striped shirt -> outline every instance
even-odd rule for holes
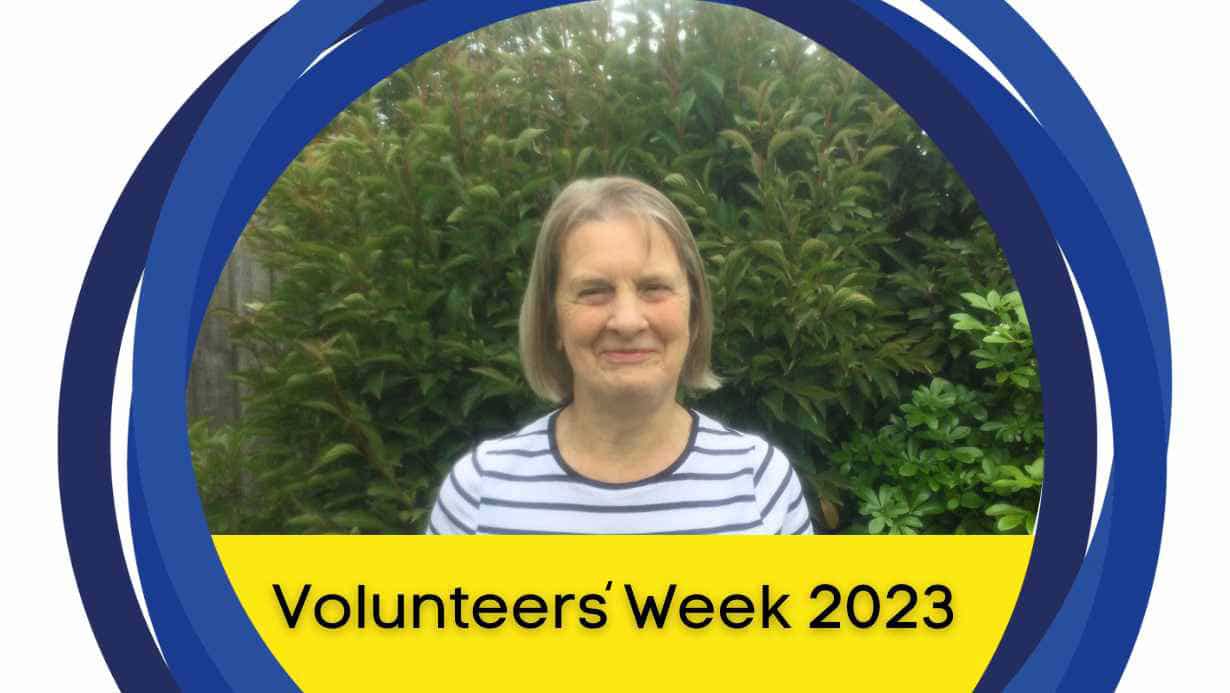
[[[692,425],[687,447],[672,465],[648,478],[628,483],[608,483],[584,477],[567,464],[560,454],[555,435],[556,410],[508,436],[482,442],[457,461],[443,483],[429,521],[428,534],[809,534],[813,531],[799,478],[783,453],[759,437],[735,431],[702,414],[691,410]]]

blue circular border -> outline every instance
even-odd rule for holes
[[[559,2],[527,1],[464,8],[441,2],[369,2],[301,3],[244,46],[193,95],[151,148],[118,202],[87,273],[69,339],[61,391],[60,468],[66,535],[87,615],[120,687],[294,689],[243,613],[215,554],[197,496],[187,448],[183,397],[193,344],[213,285],[248,216],[295,153],[344,106],[388,73],[438,44],[487,24]],[[874,0],[847,0],[814,7],[785,2],[739,2],[818,40],[879,84],[919,121],[963,175],[998,234],[1032,318],[1043,383],[1048,469],[1038,532],[1020,600],[979,688],[1033,690],[1114,682],[1120,676],[1143,616],[1160,542],[1170,401],[1168,334],[1160,278],[1135,193],[1097,116],[1045,44],[1004,3],[933,0],[930,4],[976,43],[1020,90],[1038,121],[968,58],[908,17]],[[145,627],[120,550],[111,493],[108,415],[120,335],[144,263],[144,283],[138,314],[130,438],[130,495],[139,570],[165,664]],[[1089,555],[1084,551],[1092,504],[1095,427],[1088,357],[1080,319],[1060,248],[1077,278],[1100,340],[1110,393],[1117,459]],[[354,35],[305,74],[312,60],[336,40]]]

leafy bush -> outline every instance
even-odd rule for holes
[[[914,390],[908,402],[901,404],[886,426],[875,433],[858,432],[832,457],[842,476],[849,480],[870,533],[916,533],[923,530],[974,533],[1022,531],[1032,532],[1043,472],[1040,387],[1028,324],[1018,293],[1002,296],[994,290],[984,296],[967,292],[963,297],[983,319],[967,313],[952,314],[954,338],[967,334],[972,340],[970,356],[977,360],[975,367],[989,372],[975,390],[938,378]]]
[[[249,462],[249,452],[252,447],[245,426],[229,426],[211,430],[207,420],[202,419],[193,422],[189,427],[188,436],[194,470],[198,479],[198,490],[205,510],[207,523],[211,530],[220,533],[243,532],[281,532],[278,523],[271,523],[267,515],[271,509],[262,505],[239,502],[248,495],[257,471]]]
[[[1007,490],[1021,456],[1040,440],[1040,407],[1012,389],[1029,380],[1027,325],[948,317],[963,310],[999,315],[1014,286],[993,235],[963,183],[918,126],[866,78],[802,36],[743,9],[644,1],[622,13],[600,4],[545,11],[494,25],[440,47],[393,74],[345,110],[301,153],[270,192],[242,240],[277,277],[271,297],[231,315],[232,340],[257,364],[235,374],[251,391],[233,432],[196,452],[206,508],[215,531],[394,532],[419,528],[445,467],[478,439],[506,432],[548,409],[524,385],[515,351],[517,311],[539,222],[556,191],[576,176],[636,175],[666,192],[687,216],[704,255],[715,301],[714,363],[726,386],[691,403],[734,426],[764,433],[786,450],[817,494],[812,506],[827,528],[878,531],[985,531],[994,515],[1004,530],[1026,525],[1036,505],[1036,487]],[[245,445],[243,483],[214,454],[231,454]],[[899,451],[919,457],[912,476]],[[993,497],[1026,513],[986,505]],[[920,472],[924,454],[937,474]],[[986,306],[960,297],[974,290]]]

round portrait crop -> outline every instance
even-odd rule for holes
[[[1028,317],[997,239],[969,189],[921,127],[875,84],[809,38],[751,11],[724,5],[646,2],[573,5],[517,17],[457,38],[389,75],[334,118],[289,165],[252,216],[218,284],[196,347],[188,398],[191,448],[207,521],[213,533],[678,533],[1016,534],[1033,532],[1044,469],[1041,386]]]

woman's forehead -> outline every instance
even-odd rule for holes
[[[562,240],[560,258],[560,275],[617,270],[637,270],[648,273],[671,273],[683,271],[674,242],[663,228],[652,220],[631,217],[585,222],[569,231]]]

